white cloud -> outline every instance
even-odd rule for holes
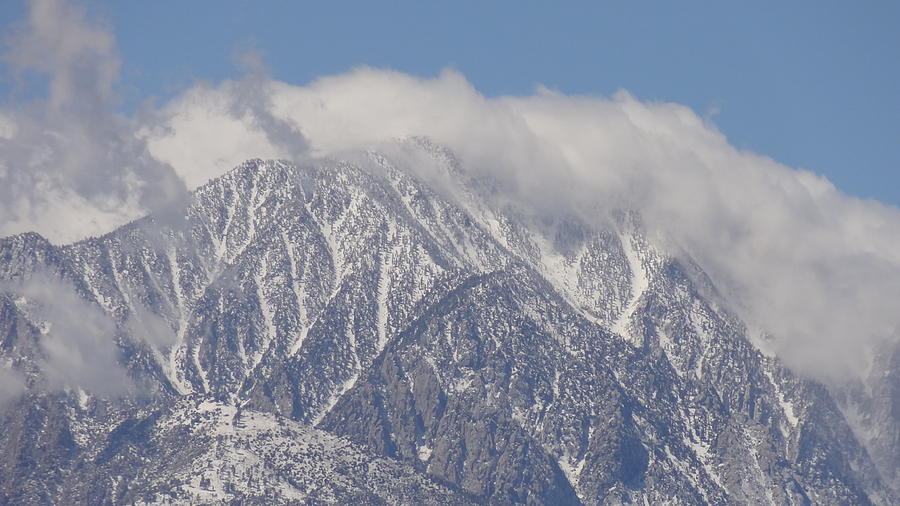
[[[323,78],[303,87],[277,82],[256,83],[255,91],[266,92],[272,115],[297,132],[297,142],[315,156],[338,156],[354,150],[376,148],[407,136],[426,136],[452,149],[471,170],[497,179],[508,196],[535,213],[580,213],[590,222],[614,208],[639,209],[651,233],[668,247],[694,258],[727,294],[747,320],[773,335],[767,345],[796,369],[822,379],[838,378],[864,370],[872,345],[898,340],[900,314],[894,306],[900,298],[900,210],[844,195],[825,179],[810,172],[792,170],[768,158],[734,148],[720,132],[688,108],[676,104],[640,102],[623,91],[610,99],[586,96],[568,96],[540,89],[533,96],[485,98],[460,75],[450,70],[433,79],[422,79],[400,73],[363,68],[344,75]],[[235,102],[241,83],[228,81],[219,86],[195,87],[162,110],[166,135],[148,138],[151,151],[196,184],[245,158],[284,152],[285,138],[274,141],[260,125],[226,105]]]
[[[165,319],[140,305],[136,305],[126,324],[131,337],[143,341],[152,346],[162,349],[174,345],[177,337],[174,331],[165,320]]]
[[[49,90],[46,97],[0,108],[0,236],[36,229],[55,242],[68,242],[92,234],[100,234],[139,216],[148,210],[170,210],[187,195],[184,186],[172,169],[149,155],[143,142],[135,133],[136,121],[116,113],[117,97],[114,90],[119,68],[114,38],[108,29],[89,23],[83,10],[62,0],[31,0],[28,20],[8,31],[3,59],[15,75],[29,80],[41,75],[48,80]],[[84,221],[72,219],[75,213],[86,216]],[[162,218],[176,220],[178,212]]]
[[[50,75],[50,104],[57,107],[69,105],[76,101],[89,99],[101,102],[110,96],[119,71],[119,61],[116,53],[114,37],[109,30],[88,23],[82,10],[64,0],[29,0],[29,18],[25,24],[16,28],[5,56],[6,62],[19,71],[38,71]]]
[[[160,123],[144,128],[140,134],[148,139],[149,151],[156,157],[172,165],[190,188],[195,188],[235,167],[249,158],[282,158],[287,156],[287,152],[276,147],[263,130],[254,125],[252,119],[243,114],[235,114],[232,84],[226,83],[218,89],[203,84],[187,91],[162,111]]]
[[[24,299],[28,318],[43,329],[38,341],[43,353],[39,366],[50,387],[55,390],[79,387],[98,394],[115,396],[125,394],[132,385],[123,366],[118,359],[119,350],[115,341],[116,327],[113,319],[98,307],[87,302],[75,289],[71,283],[48,272],[37,272],[32,277],[19,283],[5,282],[3,289]]]
[[[8,140],[14,138],[17,132],[17,128],[13,118],[7,116],[1,113],[0,114],[0,139]]]
[[[25,387],[23,379],[19,372],[11,368],[0,365],[0,411],[1,413],[6,403],[16,399],[25,391]]]

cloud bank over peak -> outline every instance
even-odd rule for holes
[[[589,222],[604,223],[604,213],[617,209],[638,210],[650,234],[673,252],[690,257],[705,270],[750,325],[763,329],[769,339],[763,344],[797,370],[826,381],[864,372],[874,348],[897,344],[900,316],[895,306],[900,297],[900,210],[874,201],[864,201],[844,195],[827,180],[812,173],[790,169],[769,158],[734,148],[714,126],[683,105],[641,102],[623,91],[612,97],[570,96],[540,88],[531,96],[489,98],[480,94],[460,73],[449,70],[432,79],[362,67],[346,74],[322,78],[303,87],[258,78],[253,88],[281,127],[277,137],[250,113],[234,107],[247,93],[246,82],[234,81],[194,87],[159,110],[159,123],[166,128],[146,133],[150,152],[173,167],[194,186],[251,156],[297,158],[286,147],[284,132],[295,132],[306,157],[341,157],[360,149],[389,149],[397,139],[421,135],[451,149],[469,171],[499,181],[504,197],[536,213],[576,213]]]
[[[572,96],[541,88],[528,96],[484,97],[459,73],[448,69],[432,79],[365,67],[300,86],[269,79],[257,53],[243,54],[244,77],[220,83],[198,83],[163,105],[131,117],[118,113],[115,89],[120,66],[110,30],[89,22],[84,11],[61,0],[32,0],[29,19],[9,34],[4,62],[24,79],[40,75],[48,80],[47,96],[0,107],[0,236],[34,229],[59,243],[102,233],[150,211],[177,208],[191,189],[253,157],[310,160],[322,157],[352,157],[361,150],[394,150],[398,138],[425,137],[452,150],[470,173],[497,181],[501,197],[536,215],[575,214],[588,223],[604,223],[610,210],[637,210],[652,237],[673,253],[690,257],[706,271],[747,322],[771,336],[764,344],[797,370],[820,379],[844,378],[865,372],[871,353],[880,346],[897,346],[900,331],[900,209],[843,195],[827,179],[733,147],[714,126],[681,104],[643,102],[622,91],[612,97]],[[434,169],[424,162],[412,168],[429,177]]]

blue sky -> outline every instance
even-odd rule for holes
[[[121,89],[127,109],[152,96],[164,99],[188,87],[197,79],[217,81],[237,75],[233,54],[249,48],[262,51],[274,77],[296,84],[363,65],[395,69],[417,75],[432,76],[448,65],[462,72],[480,91],[488,95],[529,94],[539,83],[566,93],[608,95],[623,87],[642,100],[679,102],[711,117],[734,145],[764,154],[790,166],[824,174],[847,193],[900,206],[900,16],[900,2],[571,2],[563,4],[546,2],[308,2],[191,1],[119,2],[95,0],[84,2],[92,18],[112,26],[123,63]],[[5,26],[25,17],[24,3],[10,0],[0,3],[0,21]],[[22,99],[10,93],[10,80],[5,79],[6,100]]]

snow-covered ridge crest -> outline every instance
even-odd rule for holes
[[[650,241],[636,214],[615,216],[606,227],[586,224],[575,214],[540,223],[514,203],[492,199],[456,158],[418,141],[419,160],[433,159],[460,183],[454,191],[436,190],[390,150],[313,164],[253,160],[195,192],[183,229],[166,233],[138,222],[106,236],[59,248],[22,250],[23,241],[0,241],[0,251],[9,251],[18,272],[35,264],[62,265],[82,287],[80,293],[126,329],[116,343],[129,374],[144,391],[120,405],[76,390],[51,399],[31,384],[22,402],[61,402],[64,409],[42,411],[41,424],[61,423],[74,432],[79,459],[96,463],[83,470],[105,478],[78,481],[103,484],[82,493],[132,493],[119,469],[140,472],[163,461],[141,449],[164,435],[155,422],[180,403],[186,421],[221,412],[223,421],[207,434],[217,443],[197,446],[228,462],[255,461],[235,421],[259,412],[277,425],[312,425],[449,485],[468,498],[530,497],[539,502],[658,501],[676,496],[683,500],[752,502],[774,489],[773,501],[798,501],[803,493],[852,502],[883,493],[875,471],[826,391],[792,374],[777,359],[760,354],[723,299],[709,297],[691,267]],[[185,484],[197,498],[231,494],[229,465],[185,470]],[[40,330],[22,326],[16,347],[3,348],[15,370],[30,374],[27,342],[41,342]],[[267,488],[286,498],[298,493],[282,475],[251,465]],[[127,322],[157,320],[165,323],[158,336],[128,332]],[[20,313],[14,296],[6,307],[0,325],[13,325]],[[783,460],[798,485],[788,485],[787,476],[767,471]],[[827,462],[840,462],[863,471],[843,475]],[[515,479],[526,472],[537,478],[525,485]],[[745,467],[761,471],[742,481]],[[30,470],[16,468],[26,484]],[[58,481],[59,491],[75,485]]]
[[[483,97],[460,73],[448,70],[429,80],[366,67],[343,75],[325,77],[303,87],[268,80],[259,90],[271,106],[268,112],[301,131],[310,157],[341,157],[348,152],[389,149],[397,138],[423,137],[453,153],[473,179],[490,183],[492,192],[500,199],[515,202],[537,216],[577,214],[591,224],[611,210],[622,209],[639,212],[647,232],[687,253],[732,299],[745,320],[768,330],[775,352],[795,368],[819,380],[842,380],[861,375],[875,346],[898,342],[894,330],[900,323],[891,304],[900,294],[900,210],[849,197],[815,174],[786,167],[770,159],[736,148],[710,123],[680,104],[643,102],[623,91],[611,97],[571,96],[541,88],[530,96]],[[192,153],[189,159],[182,157],[179,145],[220,146],[204,140],[218,129],[197,127],[213,119],[223,125],[218,131],[236,136],[233,164],[250,154],[237,148],[243,139],[258,139],[259,152],[278,154],[278,137],[255,125],[250,119],[229,114],[227,105],[239,97],[238,83],[194,89],[169,104],[163,113],[169,120],[167,134],[148,139],[151,151],[188,175],[221,173],[208,162],[222,159],[222,152]],[[442,171],[414,161],[412,169],[439,181]]]

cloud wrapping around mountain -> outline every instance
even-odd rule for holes
[[[720,132],[687,108],[676,104],[640,102],[623,91],[611,98],[565,95],[540,88],[533,96],[488,98],[478,93],[460,74],[449,70],[430,80],[394,72],[363,68],[344,75],[323,78],[303,87],[274,81],[256,82],[257,93],[265,93],[273,116],[292,126],[309,157],[339,157],[363,149],[387,149],[398,137],[425,136],[451,149],[469,171],[496,179],[503,197],[534,213],[580,214],[587,223],[607,223],[604,215],[619,208],[639,211],[652,238],[669,250],[693,259],[704,269],[748,323],[770,337],[758,342],[801,372],[822,379],[839,379],[865,371],[874,348],[896,342],[900,318],[895,306],[900,297],[900,210],[874,201],[864,201],[844,195],[825,179],[810,172],[789,169],[766,157],[734,148]],[[238,80],[215,86],[203,85],[190,90],[162,109],[164,134],[148,135],[149,149],[195,185],[250,156],[292,156],[284,150],[284,139],[276,140],[246,114],[236,114],[232,105],[245,91]]]
[[[46,378],[50,389],[82,388],[90,392],[108,396],[122,395],[128,391],[132,384],[118,357],[119,350],[115,340],[116,328],[114,320],[100,308],[86,301],[70,282],[50,272],[38,271],[28,279],[17,283],[7,282],[0,284],[0,290],[22,297],[22,302],[29,320],[42,328],[39,342],[43,355],[38,365]]]
[[[453,150],[470,172],[495,179],[504,198],[534,214],[576,214],[589,223],[606,223],[606,214],[619,208],[639,211],[653,239],[677,254],[692,258],[706,271],[747,322],[772,336],[763,344],[797,370],[821,379],[843,378],[866,371],[869,354],[882,345],[897,345],[900,323],[900,209],[846,196],[823,178],[809,172],[793,170],[761,156],[734,148],[720,132],[687,108],[676,104],[640,102],[623,91],[612,98],[565,95],[541,88],[531,96],[486,98],[459,74],[449,70],[429,80],[400,73],[364,68],[297,87],[267,78],[256,56],[246,56],[247,77],[218,84],[199,83],[158,109],[128,118],[116,112],[115,86],[119,64],[110,30],[89,24],[82,11],[59,0],[33,0],[29,21],[11,36],[6,62],[25,76],[37,73],[49,77],[49,96],[0,109],[0,235],[34,229],[60,243],[109,230],[148,211],[176,213],[188,187],[195,187],[251,157],[303,159],[344,156],[364,149],[387,149],[399,138],[422,135]],[[414,168],[429,177],[428,164]]]
[[[2,366],[0,366],[0,414],[6,403],[18,397],[25,389],[23,378],[19,372],[13,369]]]

